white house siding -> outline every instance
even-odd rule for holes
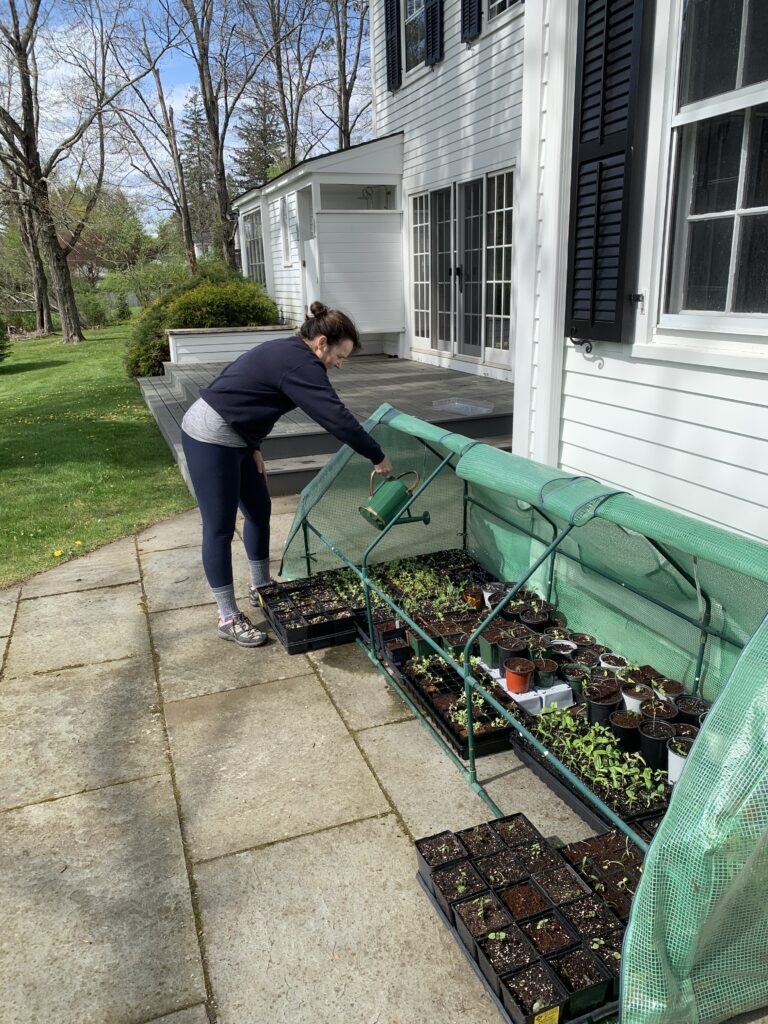
[[[291,324],[301,324],[305,318],[302,300],[301,258],[299,253],[297,197],[295,192],[289,192],[286,196],[288,205],[289,245],[290,264],[285,266],[284,259],[280,214],[280,194],[273,195],[268,198],[269,221],[269,239],[264,242],[270,245],[272,273],[273,278],[271,296],[277,304],[279,312],[285,322]]]
[[[316,217],[321,295],[326,304],[349,311],[353,316],[360,331],[374,333],[400,331],[404,328],[402,250],[402,215],[398,212],[318,213]]]
[[[616,346],[599,345],[590,357],[569,347],[566,356],[560,443],[560,465],[571,472],[589,475],[672,508],[761,539],[768,540],[768,377],[744,373],[632,358],[631,353]]]
[[[492,21],[484,23],[482,34],[469,47],[460,40],[460,5],[446,3],[444,17],[444,59],[432,68],[420,67],[403,75],[403,86],[394,94],[387,90],[383,3],[378,0],[372,7],[372,46],[376,129],[378,136],[403,130],[403,208],[408,227],[411,195],[467,180],[489,172],[512,168],[519,158],[522,118],[523,45],[525,6],[522,2]],[[411,320],[410,242],[407,229],[404,233],[404,258],[407,322]],[[409,353],[410,333],[409,327],[405,354]]]

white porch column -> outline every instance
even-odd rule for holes
[[[565,305],[573,107],[574,97],[578,3],[568,0],[527,0],[525,14],[522,146],[519,178],[516,258],[518,309],[515,361],[515,386],[513,452],[547,464],[558,465],[565,337],[563,329]]]

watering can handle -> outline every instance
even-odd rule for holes
[[[412,474],[415,476],[415,481],[407,490],[410,495],[420,483],[420,475],[415,469],[410,471],[406,471],[394,478],[399,480],[403,477]],[[369,497],[372,497],[374,492],[374,480],[377,475],[375,470],[371,473],[370,480]]]

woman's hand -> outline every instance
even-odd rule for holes
[[[267,474],[263,457],[260,450],[254,450],[253,455],[254,462],[258,473],[262,475],[266,482]]]
[[[384,460],[375,466],[375,472],[387,478],[393,474],[393,467],[388,457],[385,456]]]

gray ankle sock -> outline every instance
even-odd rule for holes
[[[255,588],[266,586],[270,581],[269,562],[269,558],[261,560],[249,560],[249,564],[251,577],[251,586]]]
[[[235,593],[233,584],[219,588],[211,588],[213,595],[218,607],[220,619],[225,620],[233,618],[239,611],[235,598]]]

